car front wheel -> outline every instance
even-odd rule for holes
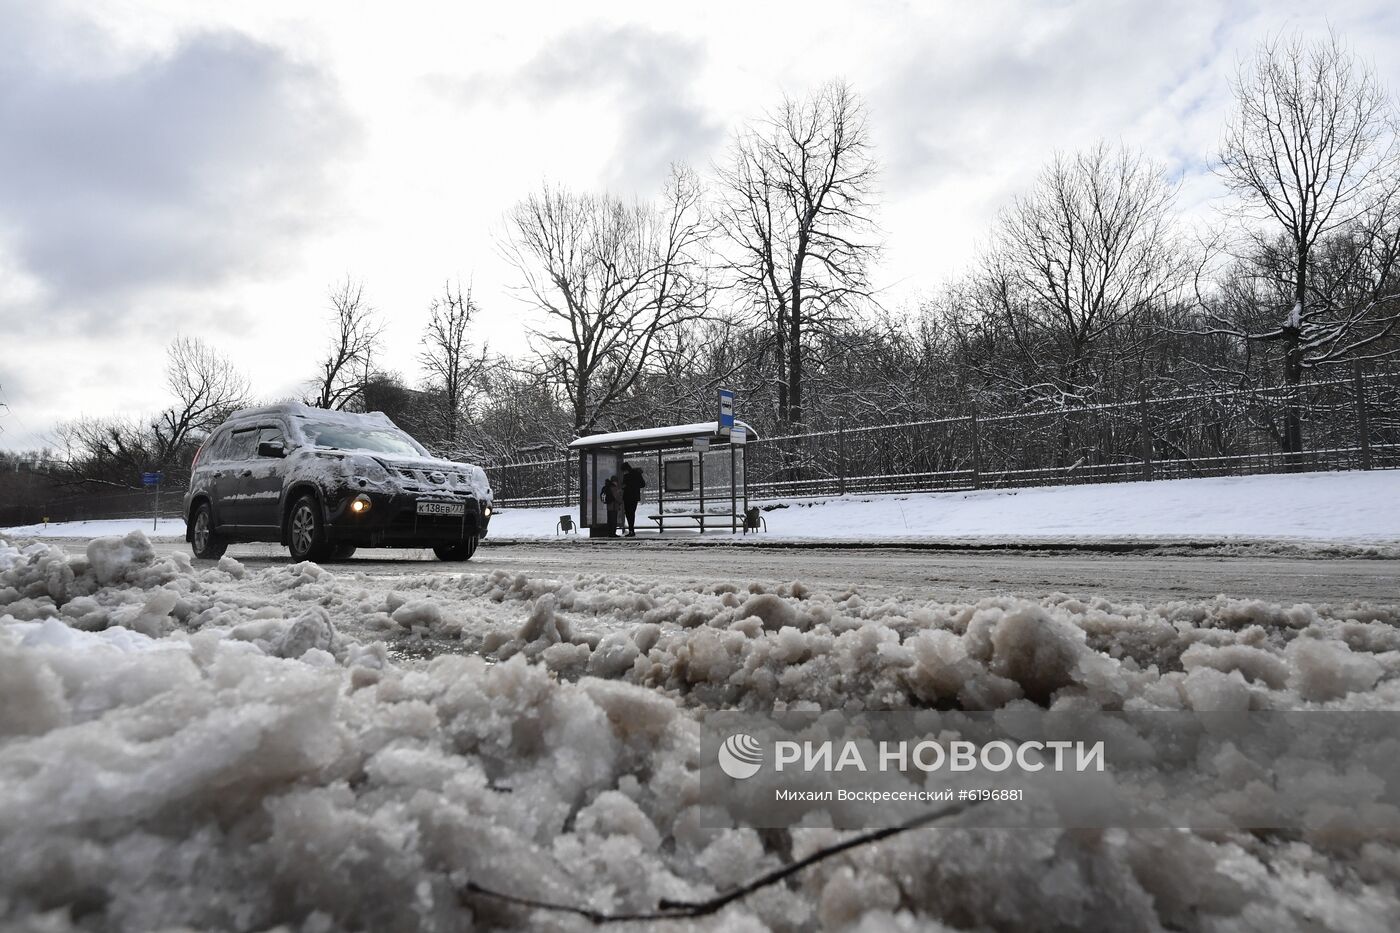
[[[438,547],[433,548],[433,552],[440,560],[450,562],[468,561],[473,555],[477,547],[478,539],[475,535],[466,539],[463,543],[454,545]]]
[[[324,522],[316,499],[309,494],[301,497],[293,505],[288,517],[288,547],[293,560],[320,562],[328,559],[332,552],[325,539]]]
[[[191,548],[195,558],[205,560],[216,560],[223,556],[228,546],[226,541],[213,532],[212,511],[210,505],[206,502],[199,505],[194,514],[191,538]]]

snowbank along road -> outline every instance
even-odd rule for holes
[[[712,710],[824,709],[1393,710],[1400,708],[1400,600],[1378,598],[1393,561],[1270,557],[746,550],[576,545],[482,549],[483,564],[367,560],[326,567],[245,553],[195,566],[180,542],[153,543],[138,533],[84,543],[0,543],[0,926],[49,930],[264,929],[424,931],[597,929],[584,918],[507,903],[480,890],[615,913],[713,897],[844,838],[819,824],[773,834],[737,824],[761,791],[726,778],[701,748],[701,715]],[[1382,788],[1338,774],[1327,784],[1280,781],[1276,791],[1317,803],[1307,827],[1286,834],[1254,832],[1252,793],[1230,791],[1210,832],[922,829],[844,853],[704,917],[629,927],[672,931],[1273,930],[1375,931],[1400,928],[1400,840],[1366,832],[1364,819],[1400,816]],[[1225,566],[1240,582],[1313,597],[1213,595]],[[1100,594],[1187,587],[1183,596],[1095,596],[1076,578],[1089,576]],[[1201,763],[1229,778],[1238,767],[1224,758]]]

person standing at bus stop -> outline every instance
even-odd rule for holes
[[[641,470],[634,467],[625,461],[622,466],[623,474],[622,484],[625,515],[628,528],[626,537],[635,537],[635,527],[636,511],[642,495],[642,491],[647,485],[645,477]]]
[[[616,538],[619,524],[619,515],[622,504],[622,490],[616,475],[612,475],[606,480],[600,493],[600,497],[605,505],[607,520],[607,536]]]

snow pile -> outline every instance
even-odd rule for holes
[[[551,581],[500,572],[462,578],[455,588],[494,603],[518,605],[514,612],[481,619],[486,632],[473,646],[502,659],[520,652],[566,677],[585,670],[662,690],[689,705],[703,708],[782,709],[806,704],[828,709],[903,709],[949,705],[968,710],[996,709],[1016,700],[1102,709],[1207,709],[1230,693],[1254,709],[1295,709],[1351,698],[1358,707],[1387,708],[1400,702],[1400,609],[1362,604],[1331,607],[1285,606],[1226,598],[1148,606],[1057,596],[1038,602],[1001,596],[968,605],[885,600],[867,603],[858,591],[815,592],[803,584],[674,586],[580,575],[572,581]],[[449,589],[435,597],[446,602],[455,598]]]
[[[394,586],[305,564],[250,571],[229,558],[209,566],[155,554],[142,534],[96,541],[77,559],[40,544],[0,549],[0,927],[137,930],[173,928],[344,930],[592,929],[586,919],[518,907],[467,893],[467,885],[602,910],[651,910],[661,898],[704,898],[842,837],[817,825],[780,835],[735,826],[743,796],[701,752],[699,711],[711,708],[997,708],[1018,705],[1119,708],[1394,708],[1400,697],[1400,621],[1394,608],[1281,606],[1226,600],[1147,607],[1059,597],[1039,603],[1006,599],[963,605],[864,599],[857,590],[649,584],[591,575],[560,581],[500,573],[394,579]],[[845,853],[703,919],[662,924],[665,930],[1385,929],[1400,923],[1400,846],[1238,833],[943,830],[915,832]]]

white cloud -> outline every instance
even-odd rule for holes
[[[26,48],[11,49],[0,68],[0,217],[10,261],[35,280],[46,325],[65,324],[101,329],[143,325],[137,305],[150,292],[174,289],[215,292],[232,277],[273,273],[285,262],[287,249],[322,223],[330,206],[326,171],[353,134],[332,90],[315,71],[289,61],[281,51],[236,33],[195,34],[170,51],[101,75],[56,74]],[[0,309],[0,324],[23,332],[35,323],[32,303]]]
[[[299,2],[142,0],[70,7],[0,0],[0,323],[8,336],[23,333],[24,356],[0,351],[0,380],[32,430],[80,411],[156,408],[164,340],[177,329],[219,342],[266,395],[282,394],[306,371],[322,339],[325,285],[348,273],[362,277],[389,322],[387,364],[415,377],[414,352],[430,298],[448,277],[473,277],[486,334],[498,348],[519,348],[523,322],[492,238],[506,209],[544,180],[650,195],[672,159],[707,167],[733,126],[830,77],[844,77],[867,97],[884,172],[882,221],[889,247],[880,273],[891,305],[964,266],[998,207],[1032,179],[1053,151],[1121,138],[1181,173],[1183,210],[1204,217],[1219,189],[1207,166],[1229,106],[1228,79],[1239,56],[1268,30],[1336,28],[1400,86],[1400,12],[1380,0],[1311,3],[993,2],[957,5],[877,0],[871,4],[722,2],[686,9],[633,2],[596,7],[544,2],[490,6],[409,2],[349,10]],[[98,383],[59,377],[38,360],[61,360],[69,372],[124,373]],[[12,429],[0,445],[24,443]]]
[[[530,105],[562,118],[562,111],[583,106],[594,123],[591,143],[605,151],[604,181],[613,189],[650,195],[661,188],[673,162],[704,162],[723,139],[725,129],[697,98],[696,85],[704,60],[704,46],[695,40],[634,24],[612,25],[590,22],[549,38],[517,70],[480,73],[463,82],[442,81],[440,85],[467,102],[503,97],[527,100]]]

